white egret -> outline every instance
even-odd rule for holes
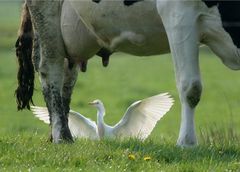
[[[138,138],[143,140],[147,138],[150,134],[158,121],[169,111],[172,106],[174,101],[168,93],[163,93],[158,95],[134,102],[127,110],[122,118],[115,126],[111,126],[107,125],[104,121],[105,109],[103,103],[99,100],[95,100],[89,104],[97,108],[97,124],[90,119],[85,117],[79,113],[74,111],[70,110],[68,119],[69,127],[71,132],[74,137],[80,138],[101,139],[106,137],[109,138],[127,138],[131,137]],[[40,107],[32,106],[31,108],[36,117],[48,124],[50,123],[49,119],[49,115],[48,111],[46,107]]]

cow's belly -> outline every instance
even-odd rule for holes
[[[130,6],[123,5],[123,0],[118,0],[112,1],[106,0],[102,0],[98,3],[96,3],[91,0],[69,0],[76,12],[81,18],[84,23],[91,31],[97,39],[99,44],[110,49],[114,51],[120,51],[136,55],[143,56],[150,55],[161,54],[169,52],[169,45],[164,27],[163,26],[160,18],[157,12],[155,0],[138,2]]]
[[[76,12],[72,7],[72,6],[68,1],[64,1],[64,2],[61,15],[61,29],[63,38],[65,45],[66,50],[68,53],[69,57],[76,61],[89,59],[90,58],[96,54],[101,47],[98,45],[96,37],[93,35],[82,21],[78,14]]]

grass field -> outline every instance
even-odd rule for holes
[[[127,171],[240,171],[240,113],[240,85],[239,72],[232,71],[223,66],[217,57],[205,49],[201,51],[200,60],[204,89],[201,101],[196,111],[196,128],[200,146],[190,149],[182,149],[175,146],[180,122],[180,106],[176,89],[172,62],[170,55],[141,58],[122,54],[113,55],[108,68],[102,68],[101,59],[97,57],[93,58],[90,62],[87,73],[80,73],[79,78],[74,91],[71,108],[95,120],[96,116],[96,110],[88,106],[87,102],[97,98],[102,100],[106,106],[107,114],[105,119],[108,124],[115,124],[121,117],[128,106],[134,101],[163,92],[169,92],[176,101],[172,109],[157,125],[149,139],[142,143],[136,140],[117,141],[112,140],[96,141],[78,140],[72,145],[54,145],[48,142],[49,127],[36,119],[29,111],[17,112],[14,93],[17,83],[16,77],[17,69],[17,64],[14,52],[14,44],[19,22],[19,3],[0,2],[0,124],[0,171]],[[36,84],[34,99],[36,105],[44,105],[38,78]],[[151,157],[146,162],[143,157]]]

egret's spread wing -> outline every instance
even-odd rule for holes
[[[168,93],[164,93],[155,96],[138,101],[132,104],[127,110],[125,114],[121,120],[114,126],[113,131],[113,132],[115,136],[120,138],[125,137],[136,137],[142,139],[146,139],[150,134],[158,121],[169,111],[173,104],[174,100],[172,99]]]
[[[40,120],[47,124],[50,124],[49,113],[47,108],[45,107],[31,106],[31,110],[35,116],[36,117]]]
[[[73,136],[79,138],[85,138],[96,139],[98,138],[96,130],[96,123],[90,119],[85,117],[79,113],[74,111],[70,110],[68,120],[69,128]],[[31,109],[33,113],[38,118],[44,122],[48,124],[50,124],[48,109],[46,107],[42,107],[32,106]]]
[[[79,113],[74,111],[70,110],[68,120],[70,130],[73,136],[80,138],[85,137],[83,138],[98,139],[97,131],[97,127],[95,122],[90,119],[85,117]]]

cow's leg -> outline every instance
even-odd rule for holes
[[[51,135],[52,133],[52,141],[55,143],[59,143],[62,141],[72,141],[72,137],[69,130],[68,126],[68,122],[67,115],[65,112],[65,110],[62,95],[63,82],[64,68],[62,59],[51,59],[45,58],[48,56],[43,54],[48,54],[43,50],[42,50],[42,57],[39,68],[40,78],[42,85],[44,98],[49,111],[50,117],[51,126],[52,130]]]
[[[200,99],[202,89],[201,84],[199,68],[198,53],[198,36],[196,24],[195,19],[196,15],[193,7],[194,5],[194,1],[179,2],[175,1],[158,1],[158,10],[161,17],[166,30],[170,45],[174,63],[175,67],[177,87],[179,92],[182,109],[181,114],[181,123],[179,137],[177,143],[180,146],[192,146],[197,144],[197,139],[196,139],[194,123],[194,111]]]
[[[65,59],[64,74],[65,72],[64,77],[63,92],[63,102],[65,114],[68,114],[70,109],[70,105],[72,92],[76,82],[78,74],[78,66],[75,64],[70,62],[69,60]]]
[[[214,13],[211,15],[207,16],[201,16],[201,21],[200,25],[201,29],[201,42],[205,44],[210,47],[210,48],[222,61],[225,65],[231,69],[236,70],[240,70],[240,49],[235,46],[232,40],[232,39],[228,33],[226,32],[222,26],[222,22],[217,7],[213,7],[212,12]]]
[[[32,56],[32,60],[34,65],[35,71],[37,71],[38,73],[40,61],[41,58],[39,57],[41,56],[40,53],[40,42],[38,36],[38,35],[35,31],[34,36],[33,47]]]
[[[49,111],[52,130],[52,138],[54,143],[59,143],[62,141],[72,141],[72,137],[68,127],[67,115],[64,110],[62,95],[63,82],[64,78],[64,57],[66,56],[63,42],[60,29],[60,19],[61,1],[47,0],[49,1],[28,0],[30,1],[26,1],[30,11],[34,26],[34,30],[38,33],[40,46],[40,50],[41,58],[39,68],[40,77],[42,85],[44,97]]]

